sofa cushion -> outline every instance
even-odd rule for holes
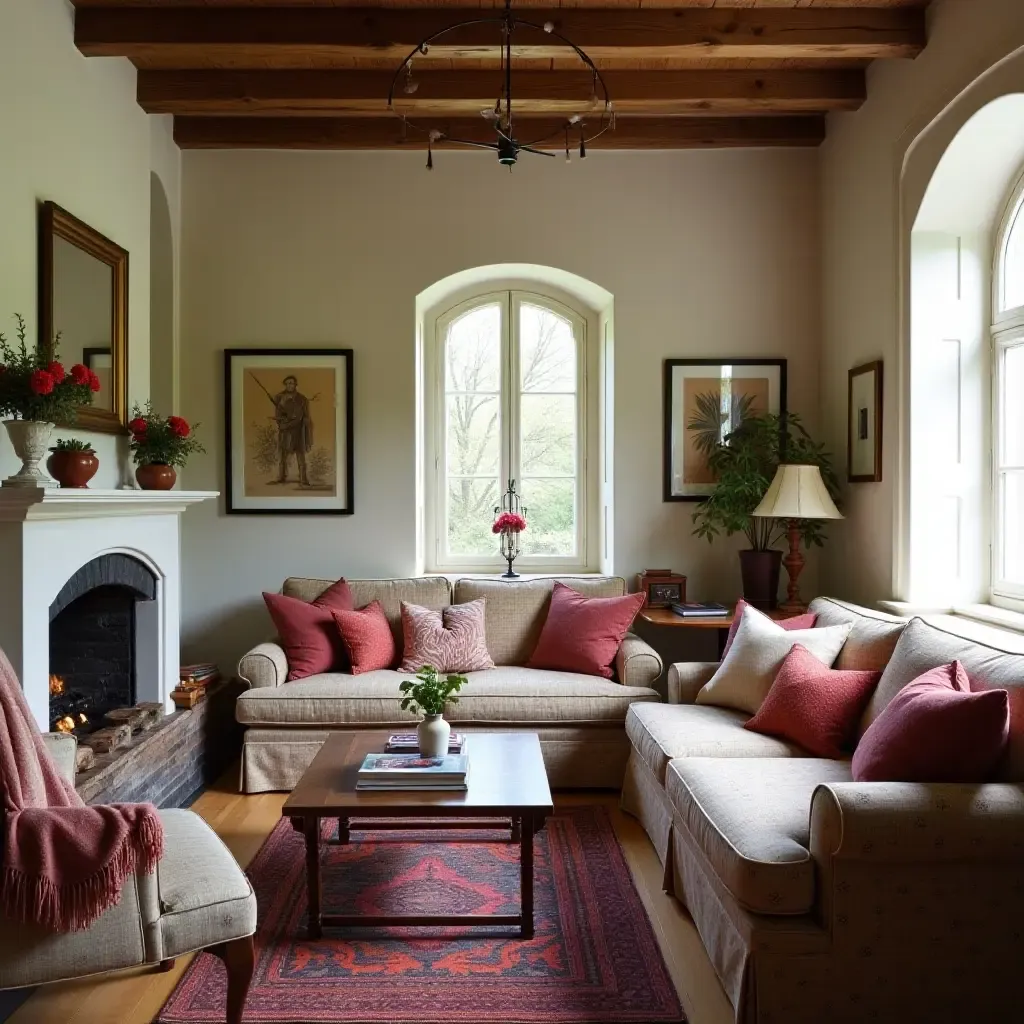
[[[818,598],[811,602],[808,610],[818,615],[816,626],[823,627],[852,623],[852,630],[832,667],[838,670],[884,670],[908,620],[828,598]]]
[[[467,675],[469,683],[447,716],[454,723],[622,723],[632,701],[660,701],[655,689],[629,687],[596,677],[514,667],[501,667]],[[355,677],[343,674],[324,674],[271,689],[263,688],[246,691],[237,699],[236,710],[237,721],[247,725],[343,726],[412,725],[415,719],[400,709],[399,685],[409,674],[380,670]]]
[[[352,595],[353,607],[362,608],[375,601],[379,601],[391,628],[399,655],[402,650],[401,602],[406,601],[435,610],[442,609],[451,603],[451,589],[448,580],[442,577],[424,577],[422,578],[367,580],[347,580]],[[308,578],[292,577],[285,580],[282,589],[282,594],[312,602],[336,581]]]
[[[399,671],[415,673],[426,666],[431,666],[439,672],[463,673],[491,669],[494,665],[486,646],[485,621],[485,600],[481,600],[447,607],[439,611],[427,609],[407,602],[402,602],[404,655]]]
[[[673,758],[690,757],[742,757],[746,758],[799,757],[806,755],[797,745],[774,737],[751,732],[743,729],[749,715],[731,709],[697,705],[671,705],[636,703],[630,707],[626,720],[626,732],[634,748],[659,781],[664,785],[667,765]]]
[[[374,601],[364,608],[350,611],[332,611],[337,630],[342,639],[350,662],[352,675],[362,675],[369,672],[392,668],[398,664],[396,644],[387,619],[378,600]]]
[[[677,819],[704,852],[717,875],[740,905],[756,913],[775,915],[806,914],[813,908],[815,899],[815,866],[809,850],[810,801],[818,784],[851,781],[849,762],[806,758],[682,758],[671,761],[666,772],[666,790]]]
[[[525,665],[536,647],[546,618],[555,578],[512,581],[490,579],[460,579],[455,583],[453,601],[459,604],[482,598],[486,599],[485,620],[488,650],[496,666]],[[626,593],[625,581],[617,577],[559,577],[558,581],[586,597],[618,597]]]
[[[959,660],[970,678],[972,689],[1004,688],[1009,692],[1010,715],[1010,733],[1007,748],[995,777],[1002,781],[1024,782],[1024,641],[1016,652],[955,635],[917,617],[908,623],[899,641],[865,712],[862,729],[869,727],[899,691],[930,669]]]

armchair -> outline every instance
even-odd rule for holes
[[[58,933],[0,918],[0,989],[28,987],[150,964],[168,971],[177,957],[203,948],[223,959],[228,973],[227,1024],[240,1024],[254,965],[253,935],[256,927],[256,899],[248,880],[218,836],[194,812],[174,809],[159,811],[165,834],[165,853],[153,875],[137,875],[126,882],[119,903],[102,914],[90,928],[78,932]],[[77,741],[72,735],[48,734],[43,737],[60,770],[73,782]]]

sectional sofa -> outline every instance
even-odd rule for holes
[[[623,807],[642,821],[665,867],[665,887],[688,908],[736,1014],[742,1024],[819,1024],[827,1022],[1000,1022],[1023,1019],[1020,983],[1024,933],[1024,655],[965,640],[920,619],[902,620],[821,598],[810,605],[822,626],[851,622],[853,628],[835,666],[883,671],[861,723],[861,734],[902,687],[930,668],[960,659],[975,684],[1005,687],[1011,692],[1011,741],[997,780],[985,785],[854,783],[849,762],[814,759],[792,744],[744,729],[747,714],[693,703],[718,664],[679,664],[669,667],[669,704],[636,703],[625,721],[631,748],[622,794]]]
[[[401,601],[434,609],[486,597],[486,640],[495,669],[469,674],[469,684],[447,715],[457,730],[525,730],[538,733],[551,785],[560,788],[620,788],[629,752],[624,726],[628,708],[635,703],[656,703],[661,699],[653,685],[663,671],[660,656],[641,639],[629,634],[621,645],[614,662],[615,679],[526,668],[545,620],[554,580],[461,579],[453,585],[445,577],[348,581],[357,607],[379,600],[402,650]],[[240,787],[245,793],[292,789],[330,732],[410,729],[417,719],[400,709],[399,683],[409,675],[384,670],[357,675],[327,673],[289,682],[287,655],[276,641],[258,645],[241,659],[237,673],[250,688],[237,700],[236,717],[245,728]],[[625,581],[619,577],[560,578],[562,582],[589,597],[615,597],[626,593]],[[281,592],[312,602],[335,581],[289,578]]]

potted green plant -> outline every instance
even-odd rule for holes
[[[58,439],[55,445],[49,449],[51,454],[47,462],[47,469],[63,488],[86,489],[89,482],[98,470],[99,461],[90,443],[76,439]]]
[[[417,736],[421,755],[432,757],[442,756],[447,753],[450,735],[450,725],[442,718],[446,707],[449,703],[458,703],[458,698],[453,695],[468,683],[467,677],[456,674],[448,674],[444,679],[433,666],[424,666],[416,674],[416,681],[406,680],[401,683],[399,689],[403,696],[400,708],[424,716],[417,728]]]
[[[832,466],[830,454],[810,436],[798,415],[750,415],[722,440],[714,442],[706,453],[709,466],[718,480],[712,495],[699,504],[693,514],[694,534],[712,542],[717,536],[741,533],[748,539],[749,548],[739,551],[744,598],[757,607],[768,609],[776,607],[782,552],[774,546],[785,534],[786,524],[777,520],[753,517],[752,513],[764,496],[781,461],[817,465],[831,497],[838,503],[839,483]],[[805,547],[824,545],[825,527],[821,520],[800,520],[799,528]]]
[[[56,422],[73,424],[79,406],[91,404],[93,393],[100,389],[100,381],[93,371],[81,364],[75,364],[67,372],[57,357],[60,339],[58,334],[49,353],[38,347],[31,348],[26,344],[27,322],[18,314],[14,314],[17,325],[18,346],[12,346],[0,332],[0,413],[16,454],[22,461],[21,471],[4,481],[6,486],[53,487],[53,482],[40,467]]]
[[[153,411],[148,401],[144,409],[134,406],[133,417],[128,426],[132,439],[129,446],[136,464],[136,478],[141,488],[149,490],[170,490],[176,481],[176,468],[184,467],[190,454],[206,451],[193,434],[198,424],[194,428],[183,418],[176,416],[163,417]]]

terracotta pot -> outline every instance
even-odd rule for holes
[[[55,424],[43,421],[21,420],[6,420],[4,423],[16,455],[22,462],[22,466],[18,473],[4,480],[3,485],[8,486],[53,488],[56,484],[40,467],[40,463],[46,456],[50,436]]]
[[[762,610],[771,610],[776,608],[782,556],[782,552],[774,549],[766,551],[743,550],[738,553],[740,557],[744,599],[755,607]]]
[[[52,453],[47,462],[47,468],[52,476],[59,482],[62,488],[83,489],[88,488],[88,483],[97,472],[99,465],[98,457],[91,452],[68,450],[59,450]]]
[[[171,490],[176,482],[176,472],[174,467],[164,464],[152,463],[138,466],[136,470],[136,480],[141,488],[147,490]]]

